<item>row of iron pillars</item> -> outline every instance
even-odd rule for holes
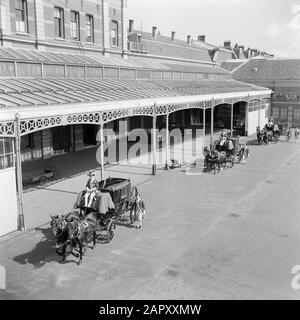
[[[16,161],[17,179],[18,201],[18,209],[19,213],[18,218],[18,227],[20,231],[25,231],[25,224],[23,204],[23,195],[22,176],[21,153],[21,145],[20,122],[19,115],[16,115],[15,127],[16,137],[15,141],[16,145],[15,149],[16,151]],[[157,175],[157,166],[156,155],[157,151],[156,138],[156,123],[157,117],[155,114],[153,117],[153,122],[151,134],[152,144],[152,175]],[[104,145],[103,124],[100,124],[99,128],[100,132],[100,166],[101,180],[104,180],[105,175],[104,172]],[[168,169],[170,161],[169,156],[169,112],[166,115],[166,161],[165,168]],[[214,107],[211,108],[211,121],[210,140],[210,144],[214,143],[213,142],[213,138],[214,130],[213,126],[214,120]],[[206,108],[203,108],[203,141],[205,146],[206,141],[205,136],[206,136],[205,127],[205,114]],[[231,104],[231,137],[233,134],[233,104]],[[248,109],[246,106],[246,132],[247,130],[247,123]],[[260,118],[260,112],[259,115]]]

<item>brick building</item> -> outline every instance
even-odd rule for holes
[[[221,119],[226,127],[233,132],[237,120],[242,120],[242,133],[246,135],[255,132],[256,126],[266,124],[271,90],[234,80],[231,73],[218,66],[223,60],[233,56],[229,49],[215,47],[206,43],[203,36],[194,41],[189,37],[184,41],[176,40],[173,32],[171,39],[163,38],[154,27],[152,34],[134,34],[130,28],[127,39],[126,1],[117,0],[1,0],[0,5],[0,193],[2,197],[0,203],[1,220],[0,236],[17,228],[24,229],[23,190],[24,174],[32,176],[32,172],[24,172],[24,162],[50,158],[64,152],[73,152],[94,146],[100,147],[99,160],[101,177],[104,178],[104,128],[112,128],[119,136],[134,128],[159,129],[165,128],[166,164],[169,160],[169,128],[198,128],[202,130],[204,144],[212,142],[215,125]],[[152,130],[152,173],[156,174],[156,130]],[[210,142],[206,141],[204,134],[210,130]]]
[[[83,54],[95,53],[119,55],[123,53],[127,46],[127,26],[123,22],[127,8],[125,1],[121,0],[52,0],[46,1],[42,0],[16,0],[12,1],[1,1],[0,12],[0,34],[2,46],[60,52],[65,52]]]
[[[275,121],[285,124],[286,123],[293,127],[300,126],[300,59],[288,58],[272,58],[256,57],[241,64],[232,71],[233,78],[237,80],[270,88],[273,92],[271,103],[270,116],[274,118]]]

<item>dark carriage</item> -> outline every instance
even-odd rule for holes
[[[225,153],[226,156],[225,161],[226,167],[228,167],[232,168],[239,157],[241,147],[239,143],[239,138],[232,138],[232,137],[227,139],[225,143],[221,146],[221,140],[219,140],[215,141],[214,146],[213,145],[214,150]]]
[[[98,183],[99,194],[95,196],[94,200],[91,207],[85,207],[84,198],[86,191],[84,190],[79,194],[73,209],[79,209],[82,216],[92,213],[94,214],[99,222],[99,226],[97,231],[103,232],[102,231],[106,232],[106,234],[108,241],[112,240],[115,233],[116,223],[120,216],[124,214],[128,211],[132,211],[136,198],[137,190],[135,186],[132,190],[130,179],[114,178],[108,178]],[[101,193],[109,193],[114,204],[115,208],[110,210],[105,214],[99,213],[99,205]]]

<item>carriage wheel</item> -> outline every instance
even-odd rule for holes
[[[135,220],[136,212],[136,207],[134,203],[130,211],[130,218],[131,224],[134,224]]]
[[[107,235],[107,241],[110,242],[113,238],[115,233],[116,225],[115,221],[111,221],[109,225],[108,224]]]
[[[229,166],[226,167],[230,168],[233,168],[234,164],[234,162],[233,158],[230,158],[228,162],[229,162]]]
[[[40,185],[42,185],[42,186],[46,185],[47,181],[48,183],[48,178],[45,176],[41,176],[39,180]]]

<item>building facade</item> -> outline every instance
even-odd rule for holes
[[[33,175],[31,171],[26,172],[24,164],[41,159],[47,159],[65,152],[74,152],[97,145],[100,149],[99,158],[102,179],[104,175],[104,128],[112,128],[119,136],[135,128],[152,129],[152,174],[156,173],[156,151],[157,129],[165,128],[166,154],[166,164],[169,160],[169,129],[200,128],[202,132],[204,143],[212,143],[213,135],[217,123],[222,122],[232,133],[238,124],[244,135],[254,134],[257,124],[264,125],[267,119],[271,89],[234,80],[230,72],[218,67],[222,59],[231,55],[230,50],[213,48],[200,38],[193,44],[189,36],[185,44],[175,39],[164,39],[154,27],[152,34],[133,41],[134,33],[130,32],[127,40],[126,3],[120,0],[34,0],[0,0],[0,24],[1,36],[0,59],[0,167],[1,223],[0,236],[18,228],[24,231],[23,186],[26,177]],[[210,131],[210,142],[205,138]],[[140,47],[131,43],[141,43]]]
[[[1,1],[0,9],[0,29],[1,45],[5,47],[11,47],[70,53],[86,54],[93,53],[99,53],[107,55],[122,55],[127,48],[127,27],[124,23],[127,7],[126,2],[121,0],[24,0]]]
[[[300,127],[300,59],[287,58],[283,59],[257,57],[242,64],[232,71],[233,77],[237,80],[270,88],[273,92],[271,101],[270,116],[277,122],[283,124],[287,124],[291,127]]]

